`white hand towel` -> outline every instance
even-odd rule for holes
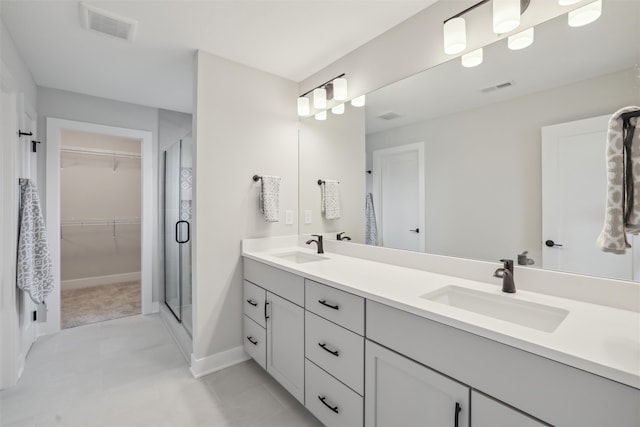
[[[597,240],[597,244],[603,251],[608,252],[623,254],[630,246],[626,238],[626,232],[637,234],[639,230],[640,218],[640,132],[635,132],[635,126],[630,127],[631,151],[625,154],[622,114],[626,112],[637,111],[640,107],[632,106],[623,108],[614,113],[610,119],[608,126],[606,155],[607,167],[607,195],[604,227]],[[628,177],[632,180],[634,188],[631,206],[626,206],[625,181]],[[632,164],[630,170],[626,170],[624,162],[625,156],[630,156]],[[625,212],[629,213],[625,224]],[[632,176],[625,176],[625,173]]]
[[[324,213],[326,219],[331,220],[339,219],[341,215],[340,214],[339,191],[339,182],[335,180],[325,180],[322,186],[322,200],[321,209]]]
[[[259,200],[260,211],[264,216],[267,222],[279,222],[279,196],[281,177],[275,176],[263,175],[261,179],[261,188]]]
[[[20,205],[17,265],[17,287],[29,294],[31,299],[38,304],[42,304],[53,289],[53,283],[54,279],[51,259],[48,247],[47,236],[38,193],[35,183],[31,179],[19,179],[20,190]]]

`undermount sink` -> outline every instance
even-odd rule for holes
[[[421,296],[421,298],[479,314],[506,321],[545,332],[554,332],[570,312],[567,310],[536,303],[514,299],[503,295],[497,295],[451,285],[438,290]]]
[[[324,260],[328,259],[328,258],[313,254],[306,253],[304,252],[294,251],[292,252],[274,254],[273,256],[292,262],[300,264],[303,263],[315,262]]]

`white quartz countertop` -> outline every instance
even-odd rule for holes
[[[315,251],[296,246],[261,250],[243,250],[243,256],[384,304],[508,345],[593,373],[636,388],[640,388],[640,313],[527,291],[519,291],[514,294],[503,294],[500,286],[352,257],[329,253],[322,254],[328,259],[315,262],[297,263],[275,256],[286,252],[302,252],[315,255]],[[463,287],[501,296],[568,310],[569,314],[553,332],[545,332],[422,298],[420,297],[449,285]]]

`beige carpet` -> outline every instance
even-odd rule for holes
[[[61,325],[63,329],[134,315],[141,313],[141,285],[139,281],[130,282],[67,290],[63,290],[61,296]]]

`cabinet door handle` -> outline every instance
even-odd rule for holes
[[[254,337],[248,336],[247,337],[248,341],[254,345],[257,345],[258,343],[258,341],[254,339],[252,338]]]
[[[268,316],[267,312],[267,308],[270,303],[267,301],[265,301],[264,307],[264,311],[265,321],[267,318],[268,320],[270,316]]]
[[[325,299],[321,300],[318,301],[318,302],[323,305],[327,307],[331,308],[335,310],[339,310],[339,306],[337,305],[332,305],[328,303],[327,303]]]
[[[454,421],[454,425],[455,427],[459,427],[459,414],[461,411],[462,410],[461,406],[457,401],[455,405]]]
[[[259,304],[251,299],[247,299],[246,302],[255,307],[256,306]]]
[[[331,350],[326,347],[326,343],[318,343],[319,346],[329,353],[337,357],[339,357],[339,351],[337,350]]]
[[[331,410],[336,413],[339,413],[339,409],[338,406],[333,406],[329,405],[326,401],[326,397],[322,396],[318,396],[318,398],[325,406]]]

